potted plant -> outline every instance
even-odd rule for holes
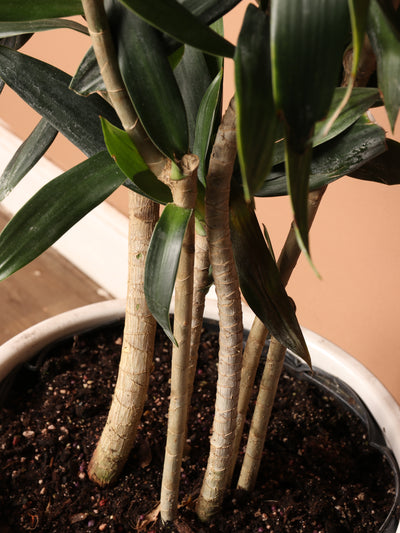
[[[344,175],[388,183],[398,182],[394,173],[400,147],[364,114],[383,99],[393,128],[398,112],[398,89],[395,75],[400,67],[400,45],[398,41],[397,11],[388,2],[326,1],[264,1],[248,6],[236,48],[222,36],[221,17],[240,2],[235,0],[191,2],[135,0],[4,3],[0,10],[0,77],[44,117],[10,163],[1,180],[1,195],[5,196],[45,152],[57,132],[64,134],[89,158],[49,183],[25,204],[0,235],[0,275],[3,280],[43,252],[68,229],[121,185],[129,188],[129,273],[125,327],[119,374],[109,416],[89,466],[89,477],[103,487],[117,480],[134,443],[148,388],[157,321],[172,342],[171,385],[165,460],[161,488],[161,518],[164,523],[173,522],[177,516],[181,467],[206,293],[212,278],[219,301],[219,361],[215,414],[207,466],[196,505],[197,516],[206,523],[220,510],[226,491],[231,482],[254,378],[268,333],[271,339],[264,379],[270,394],[261,389],[238,484],[243,491],[252,491],[257,475],[271,406],[287,348],[311,366],[312,361],[292,303],[284,288],[302,250],[311,261],[307,234],[328,183]],[[25,55],[18,50],[34,32],[62,27],[89,33],[92,44],[73,79],[54,67]],[[254,207],[254,197],[289,194],[295,219],[279,259],[275,259],[267,233],[260,230]],[[234,57],[236,92],[227,110],[221,113],[223,57]],[[242,294],[256,316],[243,353]],[[174,324],[172,329],[168,311],[175,290]],[[84,15],[84,26],[63,17]]]

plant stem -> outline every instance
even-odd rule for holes
[[[143,282],[146,256],[149,242],[158,216],[158,205],[137,194],[129,192],[129,253],[128,286],[124,335],[117,381],[106,424],[89,465],[89,477],[102,486],[114,482],[123,467],[133,446],[146,398],[152,361],[156,324],[147,307],[143,290]]]
[[[114,481],[122,469],[133,445],[147,392],[150,368],[152,363],[156,322],[149,312],[146,304],[143,287],[145,260],[149,243],[159,212],[159,207],[147,199],[129,190],[129,244],[128,287],[124,336],[117,382],[106,425],[89,465],[88,472],[90,478],[102,486]],[[143,130],[126,91],[119,71],[118,64],[102,0],[82,0],[83,7],[96,56],[110,100],[120,118],[121,122],[152,171],[158,176],[163,172],[165,160],[151,142]]]
[[[203,322],[203,316],[205,304],[205,299],[209,281],[209,254],[208,243],[206,235],[196,233],[195,246],[194,277],[193,303],[191,329],[190,357],[189,364],[188,402],[189,409],[194,383],[197,364],[199,346]]]
[[[232,461],[230,476],[230,481],[232,477],[241,440],[246,416],[255,379],[257,369],[268,331],[262,322],[255,316],[244,351],[242,375],[240,387],[238,414],[238,419],[235,432],[234,451],[234,461]],[[297,240],[295,232],[294,224],[292,224],[278,261],[282,282],[286,286],[295,267],[301,252]],[[316,214],[326,187],[310,192],[308,196],[308,225],[311,226]],[[273,402],[273,398],[269,401]]]
[[[235,114],[232,101],[219,128],[211,157],[207,179],[206,204],[206,221],[211,260],[220,316],[219,355],[216,403],[208,463],[196,509],[199,518],[204,521],[209,520],[220,508],[226,487],[232,453],[232,448],[237,412],[242,356],[242,312],[238,277],[234,261],[230,235],[229,218],[229,204],[230,184],[236,153]]]
[[[174,334],[177,344],[173,344],[171,371],[171,390],[168,417],[167,436],[161,492],[161,517],[163,522],[169,522],[174,520],[177,514],[181,466],[186,434],[188,403],[189,362],[190,352],[190,341],[192,314],[193,290],[194,242],[194,215],[192,214],[184,238],[178,269],[175,288]],[[185,208],[194,209],[196,199],[198,158],[193,155],[185,155],[180,166],[185,178],[173,183],[172,190],[175,205]]]
[[[255,408],[250,429],[248,441],[238,483],[238,488],[250,491],[254,489],[260,465],[270,417],[275,398],[279,380],[285,358],[286,348],[279,343],[275,338],[272,338],[260,385]]]
[[[238,454],[244,426],[256,375],[262,351],[265,345],[268,332],[262,321],[255,317],[247,339],[243,355],[243,362],[242,366],[238,407],[237,420],[233,448],[233,459],[231,462],[228,481],[229,486],[232,480]]]

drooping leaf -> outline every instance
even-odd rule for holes
[[[286,144],[286,165],[294,215],[300,246],[308,252],[307,200],[309,165],[311,161],[310,140],[313,136],[315,123],[325,117],[328,111],[340,71],[342,55],[349,33],[349,17],[347,0],[298,0],[294,3],[290,0],[271,0],[271,50],[274,96],[278,111],[284,119]]]
[[[196,119],[199,108],[203,97],[212,81],[204,54],[200,51],[190,46],[185,45],[185,51],[182,59],[174,70],[174,74],[178,84],[183,100],[185,107],[187,119],[189,135],[189,148],[192,152],[195,133]]]
[[[281,280],[279,271],[264,239],[253,208],[244,202],[239,193],[231,198],[230,217],[231,234],[235,260],[238,272],[241,290],[248,304],[257,316],[280,342],[305,360],[311,367],[311,360],[299,325],[296,317],[293,305],[286,292]]]
[[[33,34],[22,34],[24,35],[19,35],[0,39],[0,45],[10,48],[14,50],[18,50],[20,48],[31,38]],[[0,94],[4,88],[5,83],[0,76]]]
[[[211,29],[204,23],[176,0],[119,0],[123,3],[138,15],[158,29],[172,36],[179,41],[192,46],[210,54],[233,57],[234,51],[234,46]]]
[[[83,14],[83,8],[80,0],[20,0],[15,0],[11,2],[0,2],[0,20],[5,21],[25,21],[50,18],[62,17],[66,17]]]
[[[167,203],[172,201],[172,195],[169,187],[157,179],[148,167],[127,133],[113,125],[104,119],[102,119],[102,124],[104,136],[107,148],[111,156],[115,161],[121,170],[138,188],[144,195],[159,203]]]
[[[193,146],[193,153],[199,157],[198,177],[201,183],[205,186],[205,180],[207,172],[210,147],[215,128],[215,122],[218,117],[219,104],[221,95],[222,75],[221,71],[212,82],[206,92],[201,102],[198,112],[196,121],[195,138]]]
[[[14,216],[0,235],[0,280],[4,279],[24,266],[37,257],[49,247],[90,211],[104,200],[119,186],[123,183],[125,177],[110,157],[107,152],[101,152],[54,179],[37,192]]]
[[[362,116],[353,126],[338,136],[314,149],[310,177],[310,190],[317,189],[339,178],[348,174],[361,167],[367,162],[386,151],[385,131]],[[278,165],[272,168],[271,174],[265,181],[262,188],[256,196],[278,196],[288,194],[287,183],[284,165]]]
[[[161,152],[171,159],[180,158],[188,151],[188,133],[185,107],[165,49],[161,40],[159,32],[138,17],[131,11],[120,4],[111,1],[110,23],[118,54],[119,65],[124,82],[131,99],[144,128],[151,139]]]
[[[382,12],[376,0],[371,0],[370,7],[370,14],[368,22],[368,34],[375,54],[377,59],[377,67],[378,85],[383,94],[384,102],[392,131],[394,128],[400,107],[400,87],[397,81],[400,77],[400,42],[394,33],[387,19]]]
[[[352,32],[352,67],[347,87],[343,95],[343,99],[338,103],[337,107],[329,119],[325,124],[322,135],[327,135],[330,129],[331,129],[340,113],[347,103],[351,95],[356,78],[357,72],[365,37],[369,8],[370,0],[348,0]]]
[[[88,156],[94,155],[105,148],[99,116],[103,116],[113,123],[119,125],[119,120],[111,106],[98,95],[92,95],[88,97],[82,97],[69,89],[71,77],[53,66],[21,53],[4,47],[0,47],[0,77],[29,105],[42,116],[54,127]]]
[[[386,139],[387,149],[385,152],[370,160],[365,164],[355,170],[349,172],[349,176],[359,179],[369,181],[381,183],[388,185],[395,185],[400,184],[400,168],[399,164],[400,158],[400,143],[391,139]]]
[[[23,142],[6,167],[0,179],[0,201],[4,199],[25,176],[29,171],[40,159],[45,153],[52,143],[57,135],[58,131],[44,119],[42,119],[32,132],[27,139]]]
[[[183,239],[192,211],[169,203],[165,208],[154,230],[146,260],[144,287],[147,305],[149,309],[168,337],[172,342],[176,343],[171,327],[169,315],[170,306],[180,257]]]
[[[54,18],[55,19],[46,19],[22,21],[2,21],[0,18],[0,38],[8,37],[18,35],[65,28],[74,30],[82,33],[88,36],[88,29],[83,25],[71,20]]]
[[[272,155],[277,127],[277,119],[272,91],[269,38],[269,22],[267,17],[261,10],[250,4],[247,9],[235,53],[235,70],[236,92],[235,97],[237,121],[237,139],[238,153],[242,174],[245,200],[249,202],[268,174],[272,165]]]
[[[71,89],[81,95],[87,96],[96,92],[106,92],[106,88],[102,77],[100,71],[94,51],[92,46],[87,51],[70,83],[70,89]]]
[[[313,144],[314,148],[332,139],[344,131],[357,121],[360,117],[378,101],[380,97],[378,89],[372,88],[354,88],[350,98],[326,136],[321,136],[326,124],[343,98],[346,88],[336,88],[328,114],[326,119],[316,123]],[[273,157],[273,165],[283,162],[285,158],[284,147],[284,138],[276,142]]]

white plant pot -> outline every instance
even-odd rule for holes
[[[338,347],[310,330],[302,329],[311,355],[314,368],[323,370],[339,378],[352,388],[361,398],[372,414],[384,434],[387,446],[391,449],[398,465],[400,465],[400,407],[388,391],[375,376],[358,361]],[[17,365],[26,361],[47,345],[68,336],[122,319],[125,313],[125,301],[121,299],[96,303],[69,311],[43,321],[12,338],[0,347],[0,382]],[[208,299],[206,303],[205,316],[210,319],[218,320],[218,311],[215,299]],[[250,310],[246,308],[243,314],[243,321],[245,329],[250,329],[254,316]],[[394,532],[400,533],[400,523]]]

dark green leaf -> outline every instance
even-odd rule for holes
[[[86,53],[70,83],[70,89],[71,89],[81,95],[87,96],[96,92],[106,92],[106,88],[102,77],[100,71],[94,51],[92,46],[90,47],[87,53]]]
[[[48,248],[85,215],[109,196],[126,179],[106,151],[94,156],[51,181],[36,193],[18,212],[11,220],[0,235],[0,279],[4,279],[33,260]]]
[[[150,244],[146,260],[144,287],[148,308],[171,341],[175,343],[169,317],[169,312],[181,251],[184,236],[192,211],[169,203],[165,208],[155,228]]]
[[[385,151],[385,134],[383,129],[364,118],[362,118],[346,131],[328,142],[321,145],[314,150],[311,166],[310,183],[310,190],[316,189],[352,172]],[[263,188],[259,191],[258,196],[278,196],[288,194],[287,188],[285,170],[282,164],[274,167],[270,175],[264,183]]]
[[[0,200],[4,199],[25,176],[33,166],[37,163],[47,150],[54,140],[57,134],[57,130],[44,119],[42,119],[29,136],[18,149],[6,167],[0,179]]]
[[[24,21],[60,17],[65,17],[83,14],[83,8],[80,0],[14,0],[10,2],[6,1],[0,2],[0,20],[5,21]]]
[[[189,148],[192,152],[195,133],[196,119],[200,104],[204,95],[206,92],[212,80],[208,68],[203,52],[185,44],[185,51],[182,59],[174,71],[175,76],[182,96],[185,107],[187,119],[189,135]]]
[[[208,25],[216,21],[235,7],[241,0],[201,0],[203,1],[195,0],[179,0],[179,3],[204,23]]]
[[[38,32],[63,28],[75,30],[88,35],[88,31],[86,27],[74,21],[66,19],[40,19],[42,20],[22,21],[0,21],[0,37],[7,37]]]
[[[367,163],[353,171],[348,172],[350,176],[359,179],[381,183],[388,185],[395,185],[400,184],[400,143],[390,139],[386,139],[387,151],[367,162]]]
[[[103,119],[102,124],[104,136],[108,151],[121,170],[129,179],[133,181],[140,191],[146,196],[159,203],[167,203],[172,201],[172,195],[169,187],[157,179],[157,178],[150,170],[130,138],[126,132],[114,126],[107,121]]]
[[[119,4],[112,3],[110,23],[118,52],[118,56],[121,73],[137,114],[150,138],[163,154],[172,159],[180,158],[188,151],[188,135],[186,115],[183,100],[158,31],[154,29],[128,9]]]
[[[216,119],[219,118],[218,112],[220,105],[222,77],[222,70],[213,81],[212,81],[203,98],[199,108],[196,123],[195,138],[193,148],[193,153],[199,157],[198,177],[201,183],[205,186],[205,179],[207,174],[208,164],[208,160],[211,143],[215,128]]]
[[[236,106],[237,124],[237,139],[238,153],[242,174],[245,199],[249,202],[253,196],[261,186],[272,165],[272,155],[277,127],[277,119],[272,91],[269,38],[269,22],[267,16],[259,9],[249,4],[239,37],[235,55]]]
[[[321,133],[345,94],[346,88],[336,88],[329,111],[326,119],[317,123],[315,127],[315,134],[313,140],[313,147],[319,146],[340,134],[353,124],[369,109],[379,100],[379,93],[378,89],[372,88],[354,88],[349,100],[329,131],[327,135],[321,137]],[[276,142],[273,157],[273,165],[283,162],[285,158],[284,149],[284,138]]]
[[[0,47],[0,77],[23,99],[69,140],[79,148],[88,156],[94,155],[105,148],[99,116],[103,116],[115,124],[119,124],[119,120],[110,105],[97,95],[86,97],[79,96],[68,88],[72,77],[48,64],[5,47]]]
[[[310,357],[299,325],[296,317],[293,305],[286,292],[281,280],[279,271],[264,239],[255,214],[253,208],[245,203],[238,193],[231,201],[230,216],[231,234],[234,253],[241,289],[244,297],[253,311],[275,337],[284,345],[293,351],[311,365]]]
[[[274,95],[277,107],[285,122],[286,165],[288,181],[299,243],[302,249],[308,252],[308,237],[307,204],[309,165],[311,161],[310,140],[313,136],[315,123],[325,117],[328,111],[341,68],[342,53],[349,34],[349,17],[347,0],[271,0],[271,49]]]
[[[271,51],[274,94],[278,110],[282,113],[296,141],[296,148],[299,152],[303,150],[315,122],[323,119],[328,111],[340,72],[343,50],[349,35],[350,23],[347,0],[275,0],[271,1]]]
[[[233,57],[234,51],[234,46],[211,29],[176,0],[120,0],[126,5],[150,24],[154,26],[158,29],[172,36],[179,41],[192,46],[210,54]]]
[[[400,42],[396,37],[387,19],[382,12],[376,0],[371,0],[370,7],[370,14],[368,22],[368,34],[377,59],[377,68],[378,84],[383,94],[384,101],[392,131],[394,128],[400,107],[400,86],[398,82],[400,78]]]

